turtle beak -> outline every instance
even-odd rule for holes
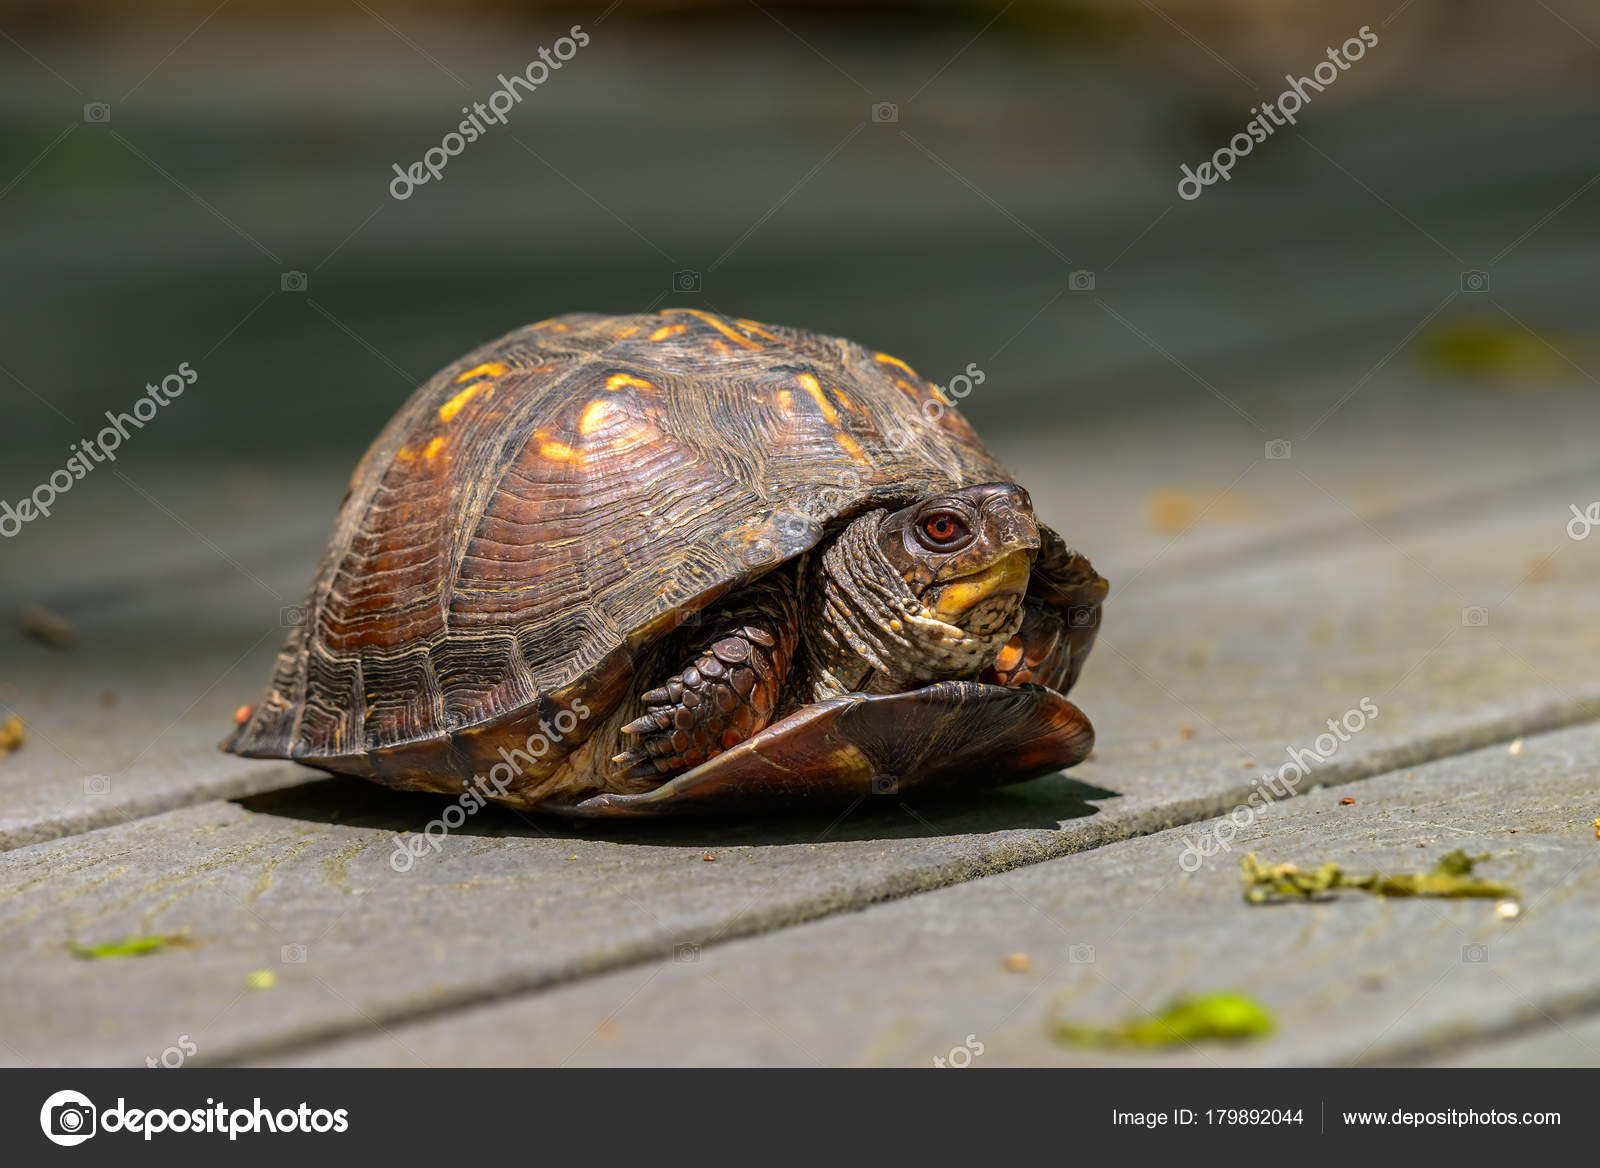
[[[1031,502],[1024,491],[1010,484],[999,485],[983,502],[982,517],[986,536],[998,555],[1024,551],[1034,553],[1041,547],[1038,525],[1033,513]]]

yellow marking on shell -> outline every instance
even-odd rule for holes
[[[508,368],[505,364],[498,362],[488,362],[475,367],[463,373],[455,379],[457,384],[464,382],[480,376],[497,377],[506,373]]]
[[[894,378],[895,385],[912,397],[920,400],[920,392],[915,386],[901,378]]]
[[[758,351],[763,347],[730,327],[712,314],[697,309],[669,309],[668,312],[679,313],[684,313],[695,316],[711,326],[730,340],[751,351]]]
[[[874,357],[878,362],[895,366],[914,378],[919,376],[908,364],[897,358],[882,352],[875,352]]]
[[[620,339],[634,336],[639,331],[639,327],[635,325],[618,330],[613,333],[613,336]]]
[[[855,461],[863,463],[867,461],[864,451],[852,437],[840,427],[839,413],[822,389],[816,377],[810,374],[799,374],[797,379],[802,388],[813,398],[826,421],[835,428],[835,438],[841,446]]]
[[[858,413],[862,412],[858,406],[843,392],[836,388],[831,391],[834,398],[839,404],[843,408],[852,412]]]
[[[740,317],[736,322],[740,327],[774,342],[778,342],[778,338],[765,330],[758,322]]]
[[[611,375],[606,381],[606,390],[614,392],[626,386],[647,389],[654,389],[655,387],[651,382],[626,373],[618,373]]]
[[[485,389],[492,389],[492,382],[479,382],[460,391],[447,401],[438,411],[440,422],[449,423],[472,398]]]
[[[396,452],[396,461],[407,463],[414,461],[416,457],[416,453],[408,446],[404,446]]]
[[[669,337],[686,331],[687,326],[682,324],[677,324],[659,327],[649,337],[650,342],[659,342]]]
[[[581,460],[581,454],[566,444],[558,441],[548,440],[543,439],[542,434],[536,434],[539,441],[539,451],[542,457],[555,461],[572,463]]]
[[[602,399],[596,399],[586,407],[581,417],[579,425],[580,432],[586,436],[606,424],[611,407],[609,403]]]
[[[424,459],[429,461],[433,460],[444,446],[446,441],[443,436],[439,436],[432,439],[424,450],[423,455]]]
[[[778,401],[781,409],[787,412],[792,409],[793,395],[789,390],[785,389],[778,392]]]

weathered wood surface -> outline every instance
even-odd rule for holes
[[[337,478],[324,472],[266,487],[261,482],[222,483],[206,491],[165,481],[132,489],[110,480],[64,500],[58,512],[7,549],[7,573],[0,585],[0,710],[22,716],[29,736],[25,747],[0,761],[0,849],[65,835],[208,799],[242,795],[306,780],[306,771],[223,756],[216,749],[240,703],[255,700],[283,637],[283,610],[298,604],[342,488]],[[75,641],[63,648],[26,637],[14,617],[23,605],[43,605],[70,623]]]
[[[709,945],[1220,814],[1245,799],[1255,778],[1370,695],[1380,717],[1315,770],[1317,781],[1338,784],[1600,713],[1592,672],[1600,631],[1587,620],[1594,544],[1572,545],[1533,583],[1523,583],[1526,560],[1549,551],[1553,500],[1386,538],[1353,539],[1292,560],[1134,588],[1109,620],[1080,696],[1102,731],[1100,755],[1074,772],[968,804],[861,809],[837,822],[589,829],[484,813],[402,875],[390,868],[395,831],[418,829],[445,804],[333,780],[235,802],[205,803],[71,838],[17,849],[0,858],[6,1057],[29,1062],[137,1062],[188,1033],[210,1062],[260,1057],[673,954],[678,945]],[[186,929],[197,944],[134,961],[82,962],[66,953],[66,941],[111,941],[127,933]],[[261,968],[278,974],[273,991],[246,992],[246,976]],[[1490,608],[1488,625],[1464,626],[1461,607],[1476,600]]]
[[[301,1064],[595,1064],[930,1065],[972,1039],[976,1066],[1102,1064],[1173,1065],[1466,1062],[1600,1065],[1593,1014],[1600,1006],[1594,923],[1600,904],[1600,728],[1583,727],[1527,739],[1516,756],[1504,745],[1276,804],[1191,875],[1180,866],[1181,850],[1223,821],[1207,821],[764,936],[684,953],[510,1003],[457,1013],[307,1052],[289,1060]],[[1492,856],[1477,872],[1521,891],[1520,916],[1505,920],[1492,900],[1381,899],[1350,891],[1323,902],[1252,906],[1243,902],[1237,860],[1247,851],[1308,866],[1334,860],[1353,872],[1408,872],[1426,868],[1455,847]],[[1241,1045],[1194,1043],[1167,1049],[1106,1052],[1059,1044],[1047,1034],[1053,1018],[1101,1026],[1155,1010],[1176,995],[1227,989],[1248,993],[1273,1011],[1279,1028],[1271,1037]],[[1025,971],[1007,970],[1002,959],[1021,951],[1031,960]]]

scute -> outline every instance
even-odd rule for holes
[[[420,388],[383,430],[358,469],[304,608],[304,624],[291,630],[264,698],[226,747],[235,753],[295,759],[357,773],[377,773],[384,752],[406,752],[527,713],[555,694],[581,688],[703,606],[816,544],[827,522],[870,505],[1011,477],[931,386],[898,361],[845,340],[688,309],[638,316],[569,315],[525,327],[463,357]]]

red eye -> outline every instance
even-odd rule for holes
[[[931,542],[941,545],[948,544],[957,540],[967,534],[965,523],[958,516],[948,513],[940,512],[927,517],[922,522],[922,531]]]

